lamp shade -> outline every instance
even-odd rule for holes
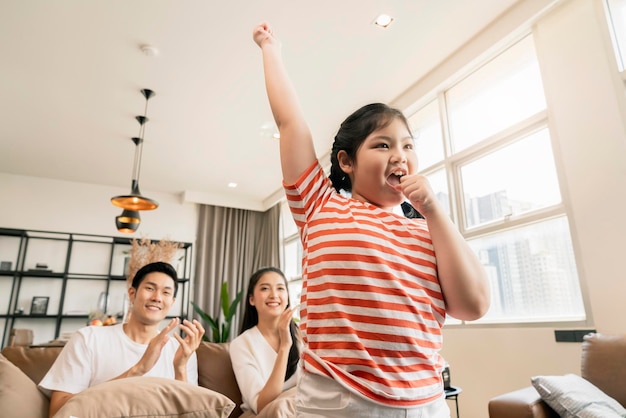
[[[138,182],[133,179],[131,189],[131,193],[127,195],[121,195],[111,198],[111,204],[130,211],[153,210],[157,208],[158,204],[155,200],[142,196],[140,192]]]
[[[135,232],[138,228],[140,224],[140,217],[139,212],[130,210],[124,210],[121,215],[116,217],[116,226],[119,232],[126,233],[131,233]]]

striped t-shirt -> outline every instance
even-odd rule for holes
[[[405,408],[422,405],[441,397],[443,388],[440,375],[444,362],[439,353],[442,343],[442,328],[445,317],[445,306],[437,275],[435,251],[424,219],[408,219],[368,203],[345,197],[335,191],[318,162],[304,172],[295,185],[284,185],[290,208],[300,233],[303,247],[303,284],[301,304],[301,328],[306,347],[304,354],[304,367],[306,371],[332,378],[351,391],[382,405]]]

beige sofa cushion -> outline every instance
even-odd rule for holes
[[[9,346],[2,349],[2,354],[10,361],[26,374],[34,383],[38,384],[53,364],[63,347],[35,347],[31,348],[22,346]]]
[[[229,343],[220,343],[202,342],[196,351],[198,362],[198,384],[204,387],[215,391],[225,395],[234,402],[236,406],[230,417],[239,417],[242,413],[241,407],[242,399],[232,367],[229,352]]]
[[[73,416],[83,418],[122,417],[153,417],[224,418],[228,417],[235,405],[231,400],[221,394],[202,387],[171,379],[156,377],[145,377],[141,376],[110,381],[86,389],[73,397],[55,414],[54,418],[65,418]]]
[[[31,380],[17,367],[0,353],[0,415],[13,418],[44,418],[48,416],[49,403],[48,399],[38,390],[36,384]]]

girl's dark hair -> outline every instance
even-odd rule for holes
[[[273,267],[265,267],[258,270],[252,274],[249,280],[248,288],[246,296],[244,315],[240,332],[240,334],[253,327],[258,324],[258,312],[255,306],[250,304],[250,299],[254,294],[254,290],[257,283],[266,273],[273,272],[279,274],[282,278],[287,288],[288,284],[284,274],[280,269]],[[298,346],[299,334],[297,325],[293,319],[290,323],[290,332],[292,340],[292,345],[289,352],[288,361],[285,376],[285,381],[289,379],[296,371],[300,355]],[[287,307],[291,306],[288,293],[287,292]]]
[[[341,125],[335,137],[331,153],[331,168],[329,177],[336,191],[344,190],[350,192],[352,187],[350,178],[340,168],[337,156],[338,152],[342,150],[346,152],[349,157],[354,163],[357,151],[367,137],[373,132],[388,125],[396,118],[400,119],[406,126],[409,132],[411,132],[408,122],[404,115],[400,110],[392,108],[385,104],[379,103],[372,103],[364,106],[357,110],[345,119]]]
[[[176,295],[178,287],[177,272],[171,264],[163,262],[154,262],[146,265],[139,269],[135,275],[132,281],[131,287],[137,289],[141,283],[149,273],[158,272],[164,273],[173,279],[174,283],[174,298]]]

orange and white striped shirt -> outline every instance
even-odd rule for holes
[[[304,351],[304,367],[306,371],[332,378],[351,391],[372,401],[387,406],[408,408],[428,403],[442,396],[443,387],[441,377],[444,362],[439,353],[442,343],[442,328],[445,318],[445,306],[437,275],[437,268],[434,250],[425,220],[406,218],[368,203],[345,197],[335,191],[317,162],[304,172],[295,185],[284,185],[287,198],[303,244],[303,284],[301,304],[301,328],[306,347]]]

